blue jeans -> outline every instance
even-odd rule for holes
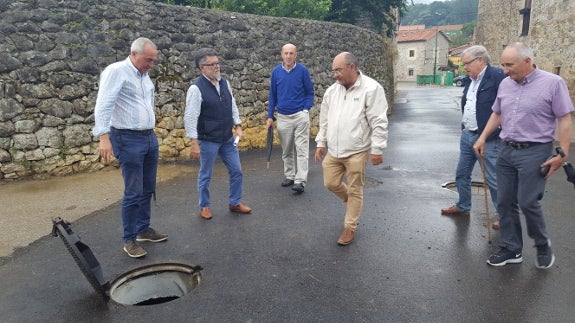
[[[201,208],[210,206],[210,199],[209,186],[213,172],[213,167],[218,154],[227,168],[230,177],[229,182],[230,189],[229,194],[229,205],[237,205],[240,203],[242,196],[243,174],[242,174],[238,148],[233,143],[235,138],[231,137],[226,143],[218,143],[206,141],[199,141],[200,151],[200,168],[198,176],[198,184],[199,206]]]
[[[112,129],[110,132],[110,140],[112,144],[114,155],[119,161],[121,167],[124,184],[124,194],[122,202],[123,242],[132,241],[136,239],[137,234],[142,232],[148,229],[150,225],[151,211],[151,197],[155,194],[157,169],[159,153],[158,142],[157,138],[153,130],[147,135],[129,133],[121,130],[116,130]]]
[[[497,162],[497,174],[499,181],[498,209],[500,217],[500,224],[501,246],[513,252],[521,252],[523,247],[522,230],[519,209],[523,213],[527,227],[527,233],[534,241],[536,246],[546,245],[548,241],[543,213],[539,202],[543,197],[546,183],[546,179],[540,175],[540,165],[551,155],[553,143],[545,143],[522,149],[516,149],[506,145],[502,145],[500,155]]]
[[[459,199],[456,203],[457,210],[464,211],[471,211],[472,199],[471,187],[472,179],[472,174],[475,163],[479,160],[479,156],[476,155],[473,149],[473,147],[480,134],[473,134],[471,131],[463,130],[460,139],[460,154],[456,174],[456,183]],[[497,210],[497,190],[496,163],[499,151],[501,140],[498,138],[486,142],[484,150],[485,173],[493,205]]]

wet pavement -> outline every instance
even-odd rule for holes
[[[244,202],[255,210],[252,215],[236,215],[227,211],[227,171],[219,162],[211,187],[213,220],[200,219],[197,208],[196,177],[197,162],[189,161],[178,163],[184,171],[158,184],[158,203],[153,209],[152,227],[170,235],[168,242],[155,244],[143,243],[149,254],[144,259],[131,259],[122,251],[119,201],[104,206],[74,220],[71,227],[91,249],[99,261],[106,279],[112,280],[127,271],[144,265],[167,262],[179,262],[203,267],[201,284],[185,296],[167,303],[145,306],[125,306],[110,302],[106,304],[87,281],[60,239],[48,236],[53,226],[46,220],[44,236],[0,261],[0,317],[3,322],[49,321],[54,322],[449,322],[567,322],[575,318],[574,298],[575,238],[572,217],[574,188],[560,171],[550,179],[542,203],[557,260],[552,269],[545,271],[534,268],[535,250],[525,232],[524,263],[495,269],[484,263],[489,255],[498,250],[498,234],[493,232],[493,244],[488,244],[484,200],[481,194],[474,195],[471,216],[454,218],[440,215],[440,209],[452,204],[457,194],[440,186],[453,179],[457,160],[460,113],[458,105],[461,88],[417,87],[403,84],[389,127],[389,141],[382,166],[368,166],[363,211],[355,240],[350,246],[338,246],[336,241],[343,227],[343,205],[323,187],[321,165],[310,161],[309,181],[304,194],[296,195],[279,185],[283,178],[279,146],[274,149],[271,167],[267,170],[264,150],[241,153],[244,176]],[[481,181],[481,172],[475,172],[474,180]],[[65,217],[65,211],[51,215]],[[78,204],[86,197],[79,193]],[[3,213],[3,218],[17,216]]]

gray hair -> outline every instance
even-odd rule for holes
[[[140,37],[133,41],[131,45],[131,52],[135,52],[139,54],[141,54],[144,52],[144,48],[148,45],[152,47],[155,51],[157,49],[156,45],[149,39],[144,37]]]
[[[461,56],[468,54],[471,56],[471,59],[475,59],[480,57],[483,58],[484,62],[489,65],[490,63],[490,58],[489,54],[484,46],[479,45],[475,45],[467,48],[463,51]]]
[[[218,56],[218,54],[214,49],[210,48],[201,48],[196,52],[195,57],[195,63],[197,68],[200,68],[200,65],[205,63],[208,56]]]
[[[534,54],[533,49],[532,49],[524,43],[520,42],[516,42],[507,46],[506,49],[508,48],[512,48],[516,50],[518,55],[520,59],[530,58],[531,62],[533,62]]]
[[[358,68],[358,61],[356,57],[356,56],[349,52],[346,52],[344,55],[344,61],[346,65],[354,64],[356,68],[357,70]]]

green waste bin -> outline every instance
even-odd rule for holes
[[[423,85],[432,84],[433,82],[433,75],[417,75],[417,85]]]
[[[451,71],[447,71],[447,75],[445,85],[448,86],[453,86],[454,73]]]

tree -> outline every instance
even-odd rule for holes
[[[450,1],[435,1],[428,5],[424,4],[416,4],[412,6],[407,6],[405,15],[402,18],[401,25],[412,25],[423,24],[429,27],[433,26],[442,25],[463,24],[475,21],[477,16],[478,6],[478,0],[452,0]]]
[[[396,15],[402,15],[405,11],[408,0],[155,0],[172,4],[193,6],[203,8],[279,17],[289,17],[356,24],[361,20],[367,19],[371,22],[372,28],[378,32],[385,32],[389,37],[394,32],[393,26],[396,22]]]
[[[397,10],[399,15],[403,15],[406,9],[407,4],[407,0],[332,0],[332,4],[328,15],[325,20],[329,21],[356,24],[362,18],[366,18],[371,21],[373,29],[379,32],[384,32],[390,37],[394,31],[393,26],[395,22],[395,17],[391,15],[393,9]]]

